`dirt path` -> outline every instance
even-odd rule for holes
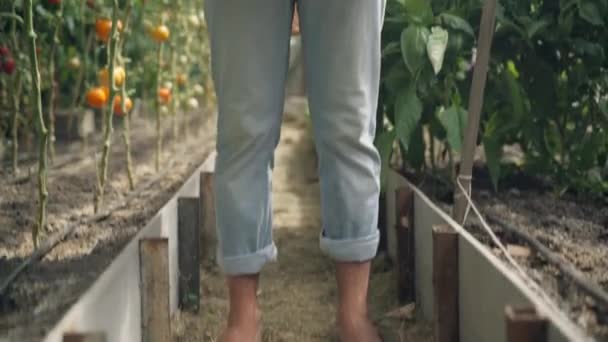
[[[334,326],[336,291],[333,263],[319,251],[318,238],[320,227],[319,188],[309,121],[299,100],[287,106],[280,143],[275,155],[276,159],[273,181],[274,238],[279,250],[279,260],[264,267],[261,279],[260,301],[263,312],[263,341],[337,341]],[[216,341],[225,319],[228,304],[223,279],[214,263],[209,262],[202,269],[202,286],[201,311],[199,315],[183,314],[174,320],[174,342]],[[395,282],[392,273],[379,259],[374,267],[371,299],[373,316],[387,333],[394,335],[388,341],[428,341],[428,327],[398,320],[384,318],[386,313],[398,307],[393,289]]]

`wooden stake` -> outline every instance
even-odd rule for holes
[[[472,169],[478,134],[480,117],[483,101],[491,48],[495,24],[497,0],[486,0],[483,9],[479,34],[477,56],[470,93],[468,109],[468,117],[466,131],[462,151],[462,157],[459,175],[455,182],[459,182],[467,192],[471,183]],[[454,195],[454,206],[453,217],[455,221],[462,224],[468,203],[459,186],[456,184]]]
[[[414,199],[413,192],[410,188],[402,187],[396,190],[396,228],[397,246],[397,277],[398,295],[401,303],[409,303],[415,301],[415,251],[414,247],[415,243],[414,214]]]
[[[169,275],[168,252],[168,239],[164,238],[151,238],[139,240],[140,263],[142,318],[142,342],[165,342],[171,340],[169,298]]]
[[[507,342],[542,342],[547,341],[547,319],[539,315],[534,307],[529,306],[515,307],[507,304],[505,310],[507,333]]]
[[[95,333],[64,333],[63,338],[63,342],[107,342],[106,334],[102,332],[97,332]]]
[[[212,172],[201,172],[200,177],[200,204],[199,217],[202,258],[207,259],[215,259],[215,253],[216,237],[215,222],[216,218],[215,213],[213,182],[213,178],[214,176]]]
[[[178,257],[179,273],[178,288],[179,306],[181,310],[193,312],[198,312],[199,308],[200,290],[200,251],[199,246],[200,240],[199,207],[200,209],[199,198],[178,198]]]
[[[434,301],[434,320],[435,342],[459,342],[459,261],[458,234],[451,226],[446,225],[433,226],[432,236],[433,240],[433,279]]]

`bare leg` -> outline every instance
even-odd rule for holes
[[[375,328],[368,317],[368,309],[367,300],[371,262],[367,261],[362,263],[348,262],[340,262],[336,264],[336,273],[339,296],[339,307],[337,315],[338,326],[340,335],[340,340],[344,342],[379,342],[381,340]]]
[[[257,293],[259,274],[254,275],[232,276],[227,277],[227,286],[229,290],[230,309],[227,326],[220,339],[221,342],[256,342],[260,341],[260,315],[257,300]]]

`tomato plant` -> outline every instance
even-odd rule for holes
[[[51,0],[18,0],[14,1],[0,1],[0,158],[5,150],[3,146],[11,146],[13,174],[18,175],[19,153],[30,148],[28,141],[40,141],[39,153],[41,185],[40,196],[41,208],[46,204],[46,160],[48,151],[51,166],[54,154],[54,127],[56,114],[68,113],[68,127],[81,123],[85,107],[92,109],[101,118],[101,130],[94,133],[101,136],[95,194],[95,210],[102,207],[113,133],[115,123],[122,131],[126,157],[125,169],[131,190],[135,185],[135,173],[131,158],[130,129],[131,114],[137,113],[137,108],[150,108],[149,103],[156,104],[157,130],[157,169],[161,167],[162,135],[161,112],[165,111],[173,120],[173,132],[177,132],[180,123],[184,130],[192,125],[177,120],[178,116],[190,120],[195,113],[185,113],[203,94],[186,85],[190,80],[195,84],[207,84],[210,78],[208,70],[208,47],[201,4],[193,0],[147,2],[138,0],[97,0],[75,1]],[[40,210],[39,228],[44,228],[44,210]],[[175,142],[182,137],[178,134],[174,134]],[[144,112],[141,116],[142,121],[148,119]],[[21,141],[26,141],[25,147],[19,145]],[[176,86],[166,84],[170,81],[175,82]],[[30,10],[32,20],[28,22]]]

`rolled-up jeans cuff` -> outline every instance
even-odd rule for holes
[[[337,240],[328,238],[322,233],[320,237],[320,249],[336,261],[341,262],[361,262],[373,259],[376,255],[380,237],[378,229],[372,234],[363,238]]]
[[[277,250],[275,244],[271,242],[271,244],[253,253],[249,254],[225,257],[221,255],[221,251],[218,250],[218,257],[217,257],[219,265],[225,275],[239,275],[256,274],[260,272],[262,268],[267,262],[276,260],[277,256]]]

